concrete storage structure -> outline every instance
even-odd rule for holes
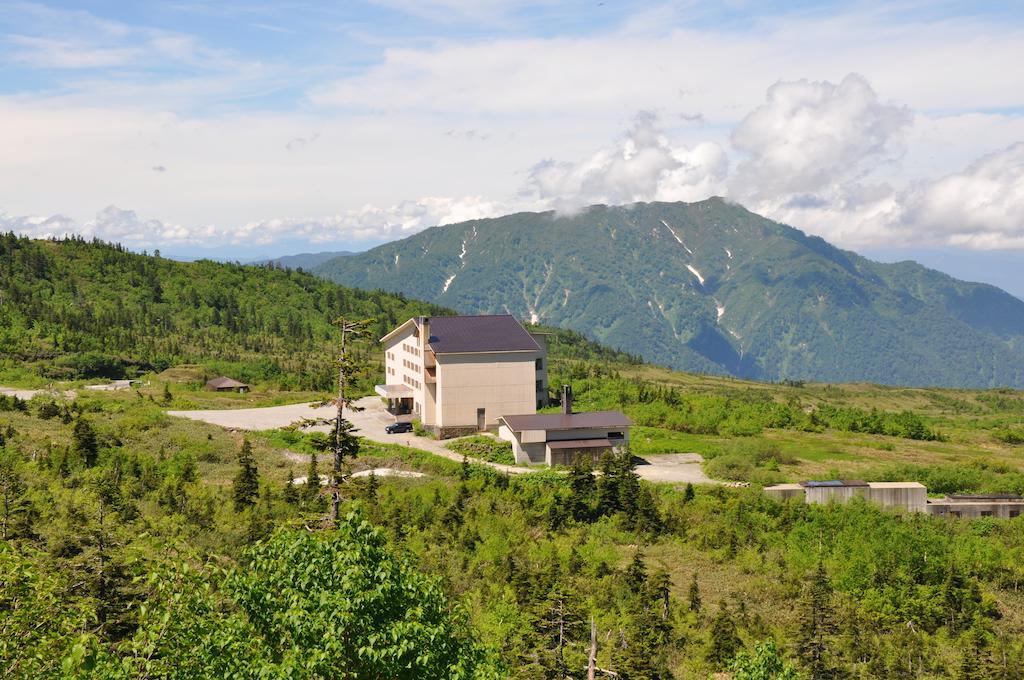
[[[828,480],[826,481],[809,481],[798,484],[784,484],[765,487],[765,493],[780,500],[802,497],[805,502],[818,504],[845,503],[856,497],[862,498],[888,508],[896,508],[911,512],[925,512],[927,504],[927,488],[918,482],[866,482],[858,480]]]
[[[928,501],[928,512],[935,515],[953,517],[971,518],[992,517],[1006,519],[1012,519],[1020,516],[1024,510],[1024,500],[1021,496],[1009,494],[997,494],[993,495],[953,495],[940,499]]]

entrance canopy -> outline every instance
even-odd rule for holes
[[[375,392],[380,396],[391,399],[408,398],[412,398],[414,395],[413,389],[406,385],[375,385]]]

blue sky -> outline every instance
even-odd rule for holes
[[[305,250],[362,249],[430,226],[517,210],[574,210],[591,203],[696,199],[720,195],[849,248],[891,259],[914,256],[963,276],[990,280],[1024,296],[1024,165],[1024,13],[1019,2],[673,2],[444,0],[357,2],[0,2],[0,227],[39,236],[76,232],[170,253],[246,258]]]

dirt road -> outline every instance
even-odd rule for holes
[[[238,430],[260,430],[280,428],[300,422],[304,419],[333,417],[334,407],[311,408],[310,403],[283,406],[228,410],[168,411],[168,415],[196,420]],[[454,461],[461,461],[463,456],[446,448],[443,442],[409,433],[388,434],[383,430],[392,420],[377,397],[366,397],[355,402],[363,411],[347,411],[346,415],[357,429],[360,436],[375,442],[403,445],[427,451]],[[709,484],[720,483],[705,476],[700,464],[703,459],[697,453],[653,455],[642,458],[636,470],[641,477],[651,482]],[[511,474],[528,473],[537,469],[486,462],[493,468]],[[309,429],[324,431],[330,430],[328,426],[318,426]]]
[[[26,401],[40,394],[46,394],[55,397],[63,396],[70,399],[74,398],[76,394],[74,390],[67,390],[62,393],[51,389],[27,389],[13,388],[0,386],[0,394],[7,396],[13,396]]]

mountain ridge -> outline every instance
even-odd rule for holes
[[[890,384],[987,387],[1024,385],[1024,302],[991,285],[964,282],[914,263],[880,264],[717,197],[694,203],[640,203],[627,206],[592,206],[575,214],[523,213],[434,227],[402,240],[321,264],[313,272],[346,285],[399,292],[470,313],[508,312],[525,319],[570,328],[603,343],[641,355],[648,361],[684,370],[771,380],[866,381]]]

